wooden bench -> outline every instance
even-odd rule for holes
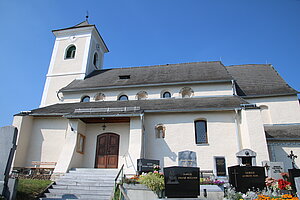
[[[28,174],[33,175],[31,174],[40,175],[52,175],[54,169],[57,163],[58,162],[48,162],[36,161],[32,161],[32,163],[31,164],[35,167],[27,167],[30,169],[30,173]],[[45,167],[46,166],[48,167]]]

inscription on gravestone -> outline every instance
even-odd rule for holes
[[[200,169],[196,167],[181,167],[178,166],[174,167],[170,167],[164,168],[164,172],[165,192],[165,196],[169,198],[197,198],[200,194],[200,177],[199,175]]]
[[[282,179],[282,177],[281,173],[285,172],[284,171],[284,166],[283,162],[275,162],[263,161],[262,164],[263,167],[265,167],[267,174],[268,177],[271,177],[275,179]]]
[[[241,166],[237,165],[237,166],[228,167],[229,179],[229,183],[234,187],[235,187],[236,191],[240,192],[245,193],[249,190],[256,190],[258,189],[262,190],[265,186],[265,171],[264,167],[252,166]]]
[[[137,159],[137,165],[139,174],[142,174],[142,172],[148,173],[149,172],[153,172],[153,166],[155,165],[159,165],[159,160],[143,159]]]
[[[182,151],[178,153],[178,165],[184,167],[197,167],[197,165],[196,152],[190,151]]]
[[[215,157],[216,174],[218,176],[226,176],[226,167],[225,158],[223,157]]]

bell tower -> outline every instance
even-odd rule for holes
[[[42,107],[60,102],[58,95],[59,90],[69,84],[75,79],[83,79],[94,70],[102,68],[103,64],[104,53],[109,51],[95,25],[89,24],[87,20],[86,20],[72,27],[55,30],[52,31],[56,38],[48,71],[47,75],[40,107]]]

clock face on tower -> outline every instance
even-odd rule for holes
[[[74,34],[73,36],[70,36],[69,39],[72,43],[73,42],[77,40],[77,38]]]

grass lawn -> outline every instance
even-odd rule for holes
[[[37,195],[38,195],[53,181],[49,180],[45,180],[29,179],[19,179],[19,181],[17,191],[17,195],[16,200],[32,200],[36,199]]]

